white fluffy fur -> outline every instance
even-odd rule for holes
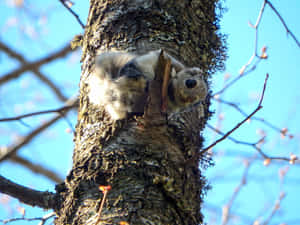
[[[110,115],[112,119],[117,120],[125,118],[129,112],[138,112],[142,114],[147,94],[145,90],[148,81],[153,80],[155,75],[155,69],[159,58],[160,50],[157,51],[153,51],[141,56],[136,56],[132,54],[117,52],[110,52],[104,53],[96,57],[95,69],[88,79],[89,89],[89,99],[92,104],[103,106]],[[165,53],[165,55],[171,59],[172,66],[175,71],[172,75],[169,85],[172,85],[173,89],[174,98],[169,97],[168,113],[177,112],[198,102],[204,100],[207,94],[207,88],[206,84],[203,80],[202,73],[199,68],[186,68],[179,62],[172,57]],[[133,63],[143,76],[137,76],[135,80],[131,73],[130,79],[126,74],[119,75],[119,71],[129,62]],[[188,79],[196,80],[196,86],[192,88],[187,88],[186,83]]]

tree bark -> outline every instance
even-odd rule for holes
[[[207,186],[205,179],[201,174],[198,165],[207,166],[210,162],[206,155],[197,157],[194,161],[187,161],[201,150],[203,139],[199,134],[203,129],[210,115],[209,108],[209,99],[188,111],[172,117],[168,119],[155,117],[150,118],[137,117],[120,121],[112,121],[103,108],[90,105],[87,94],[88,88],[86,80],[93,69],[95,56],[99,52],[114,49],[138,53],[144,53],[154,49],[163,49],[188,66],[198,66],[204,70],[207,78],[215,71],[222,68],[225,56],[223,44],[223,36],[217,33],[218,25],[218,17],[215,12],[218,2],[211,0],[100,0],[90,0],[90,9],[86,28],[83,40],[82,73],[80,85],[80,103],[75,138],[75,147],[73,157],[73,167],[65,182],[56,187],[61,199],[55,224],[125,224],[171,224],[190,225],[202,223],[203,219],[200,209]],[[100,185],[113,187],[108,193],[100,217],[99,208],[104,194],[98,189]]]

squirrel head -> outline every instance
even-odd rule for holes
[[[207,95],[208,90],[207,89],[207,85],[204,80],[203,73],[201,69],[196,67],[186,68],[180,71],[174,75],[171,79],[168,90],[170,111],[177,111],[181,109],[195,104],[205,99]],[[175,108],[178,107],[178,109]]]

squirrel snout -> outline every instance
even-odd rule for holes
[[[185,82],[186,87],[189,88],[193,88],[197,85],[197,81],[193,79],[187,79]]]

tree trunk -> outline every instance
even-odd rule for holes
[[[223,37],[217,33],[218,25],[218,17],[215,12],[218,1],[206,0],[90,0],[90,9],[86,28],[83,40],[82,73],[80,85],[80,103],[75,138],[75,147],[73,157],[73,167],[64,184],[57,186],[57,192],[62,196],[55,225],[64,224],[142,224],[164,225],[183,224],[190,225],[202,223],[203,218],[200,209],[207,185],[198,167],[199,161],[202,166],[207,166],[210,161],[204,156],[197,155],[202,145],[203,139],[199,134],[203,129],[209,116],[209,97],[206,102],[195,107],[190,112],[185,112],[168,119],[152,117],[151,121],[141,117],[132,118],[128,120],[112,121],[103,108],[90,105],[87,94],[88,86],[86,80],[93,69],[95,56],[98,52],[115,49],[129,52],[144,53],[154,49],[163,49],[188,66],[197,66],[203,69],[207,77],[217,69],[222,69],[224,56]],[[112,190],[108,191],[100,217],[99,208],[104,195],[99,189],[100,185],[106,186],[110,185]]]

